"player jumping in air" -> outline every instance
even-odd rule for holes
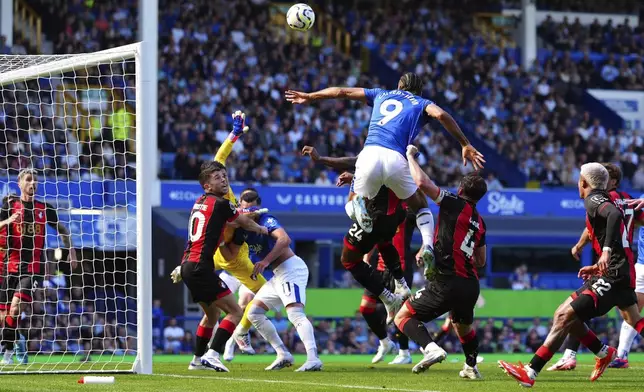
[[[291,238],[273,215],[262,213],[256,218],[258,223],[266,227],[268,231],[267,235],[248,233],[246,241],[249,245],[251,257],[255,263],[254,275],[260,274],[267,268],[272,268],[274,276],[263,286],[249,305],[248,316],[256,330],[269,342],[277,354],[276,360],[265,369],[276,370],[292,366],[294,359],[280,338],[274,326],[266,316],[266,312],[271,309],[280,310],[284,305],[289,321],[294,325],[299,336],[306,349],[307,359],[297,372],[322,370],[322,363],[318,357],[313,326],[306,316],[304,309],[306,301],[306,288],[308,283],[309,273],[306,263],[290,249]],[[252,211],[260,208],[258,194],[254,202],[249,203]]]
[[[235,232],[235,227],[229,225],[224,231],[223,241],[229,246],[218,248],[213,260],[217,270],[222,270],[226,271],[252,292],[256,294],[266,281],[264,277],[260,275],[251,280],[253,265],[249,257],[248,246],[245,242],[240,247],[231,243]],[[221,145],[215,157],[215,161],[223,165],[231,152],[234,144],[243,133],[247,132],[248,128],[245,124],[245,114],[237,110],[233,115],[233,129],[229,136]],[[251,354],[255,353],[250,343],[249,331],[251,324],[247,316],[247,307],[234,335],[233,338],[243,353]],[[212,337],[213,329],[206,326],[210,324],[207,319],[207,315],[204,315],[200,323],[201,328],[197,330],[197,338],[209,341]],[[237,200],[230,186],[224,198],[237,205]],[[173,282],[178,283],[181,279],[180,271],[178,267],[171,274]],[[188,366],[190,370],[204,369],[199,363],[193,363]]]
[[[288,101],[295,104],[303,104],[323,99],[348,99],[364,102],[373,107],[372,115],[364,148],[358,157],[353,188],[358,197],[352,200],[355,217],[361,229],[368,234],[373,230],[373,218],[370,213],[374,199],[383,185],[392,190],[398,199],[406,201],[411,209],[417,214],[416,222],[423,239],[422,257],[427,266],[433,262],[433,239],[434,221],[426,200],[409,174],[409,166],[405,157],[407,145],[412,144],[420,131],[428,122],[431,117],[439,120],[449,133],[461,143],[463,163],[471,161],[475,169],[481,168],[484,162],[482,154],[472,147],[451,115],[432,102],[419,96],[422,92],[424,84],[420,76],[408,72],[400,78],[397,90],[333,87],[310,93],[288,90],[285,95]]]
[[[468,174],[462,179],[456,195],[443,190],[436,186],[422,170],[414,157],[418,152],[415,146],[408,146],[407,155],[410,165],[410,172],[419,188],[439,206],[439,222],[435,244],[436,256],[432,280],[408,300],[396,316],[395,321],[398,328],[423,348],[424,358],[411,370],[415,373],[423,372],[435,363],[442,362],[447,356],[446,352],[433,341],[424,324],[437,318],[447,312],[451,312],[451,318],[466,357],[464,368],[459,374],[462,378],[477,379],[482,377],[477,369],[478,343],[476,332],[472,327],[474,310],[480,291],[477,269],[483,267],[486,262],[485,223],[476,208],[476,203],[487,193],[487,185],[483,178],[475,174]]]
[[[410,248],[414,225],[413,215],[407,214],[405,219],[399,224],[394,235],[369,250],[365,255],[362,263],[358,260],[358,256],[364,249],[353,252],[348,248],[343,254],[350,263],[344,265],[355,266],[359,268],[347,268],[357,280],[362,283],[364,277],[376,277],[389,292],[395,292],[403,296],[407,296],[411,293],[408,283],[412,280],[404,275],[406,263],[406,256],[411,254]],[[382,312],[377,305],[382,302],[379,297],[367,289],[365,289],[360,306],[360,311],[372,332],[377,336],[380,342],[377,354],[372,358],[372,363],[378,363],[396,347],[387,334],[387,311]],[[345,157],[337,158],[321,156],[314,147],[305,146],[301,154],[310,156],[313,161],[338,170],[354,170],[357,157]],[[411,363],[411,356],[409,352],[408,339],[402,332],[397,331],[396,336],[400,346],[398,356],[389,364],[404,364]],[[368,258],[376,247],[379,251],[379,259],[375,272]],[[350,173],[344,173],[340,176],[338,185],[351,182]],[[396,203],[395,197],[389,194],[388,188],[383,187],[379,198],[392,197],[392,202]],[[391,313],[393,317],[398,308],[394,308]],[[347,208],[351,209],[351,204],[347,204]],[[392,252],[392,243],[394,248],[396,252]],[[350,198],[354,196],[350,191]],[[387,267],[391,265],[391,270]]]
[[[18,175],[18,182],[20,190],[20,196],[8,196],[4,201],[0,214],[0,221],[9,221],[6,232],[5,276],[0,294],[0,304],[6,312],[3,321],[1,336],[5,351],[2,364],[11,364],[15,342],[18,336],[18,328],[27,330],[28,326],[20,326],[18,317],[23,312],[32,313],[29,308],[32,304],[33,290],[42,286],[44,271],[41,263],[45,247],[46,225],[55,228],[63,243],[73,271],[77,265],[76,251],[72,247],[70,234],[66,226],[59,221],[57,212],[48,204],[35,199],[38,183],[36,172],[32,169],[23,169]]]
[[[181,264],[181,277],[191,294],[195,303],[199,303],[207,317],[205,324],[200,323],[198,328],[194,356],[190,366],[200,365],[213,370],[227,372],[228,370],[221,362],[219,358],[223,352],[225,343],[232,335],[242,316],[242,311],[229,289],[216,273],[212,258],[218,248],[227,246],[223,240],[226,223],[235,222],[245,230],[267,234],[266,228],[258,225],[250,218],[239,214],[234,203],[223,198],[227,194],[229,187],[226,169],[220,162],[207,162],[202,165],[198,180],[205,192],[194,204],[189,221],[188,240]],[[210,338],[205,339],[200,331],[206,328],[212,330],[220,315],[220,310],[226,312],[226,317],[221,321],[207,352],[206,351]]]
[[[632,197],[627,193],[616,190],[620,184],[622,177],[621,169],[616,165],[611,163],[603,163],[609,174],[609,179],[607,191],[612,201],[621,208],[626,220],[629,247],[632,246],[634,229],[636,225],[641,225],[644,218],[644,214],[628,206],[627,201]],[[635,338],[638,333],[627,322],[623,321],[620,332],[617,358],[608,366],[612,368],[628,368],[628,354]],[[576,354],[581,342],[573,336],[569,336],[566,342],[566,348],[563,357],[547,370],[549,371],[572,370],[576,368]],[[644,242],[640,245],[642,252],[638,252],[638,264],[635,265],[636,281],[635,291],[638,299],[638,307],[640,311],[644,305],[644,263]],[[572,255],[579,261],[579,254],[587,244],[591,242],[592,229],[587,219],[586,226],[577,244],[571,250]],[[598,243],[594,243],[594,256],[599,257],[601,250]]]
[[[561,304],[555,313],[552,327],[543,345],[538,349],[528,365],[515,365],[501,360],[498,365],[510,376],[526,387],[532,387],[538,374],[562,344],[568,334],[575,336],[585,346],[596,355],[596,364],[590,378],[591,382],[597,380],[616,356],[617,350],[603,344],[585,323],[593,318],[602,316],[617,306],[624,320],[636,330],[640,335],[644,335],[644,322],[639,313],[636,296],[634,291],[635,283],[633,256],[628,240],[627,226],[622,212],[612,201],[606,189],[609,179],[609,174],[605,167],[597,162],[582,164],[578,186],[581,197],[584,201],[594,248],[602,250],[597,264],[581,268],[578,275],[585,280],[583,286]]]

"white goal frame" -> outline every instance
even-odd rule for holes
[[[151,105],[147,97],[150,85],[156,82],[157,75],[145,71],[143,59],[149,51],[149,44],[141,42],[92,53],[77,53],[84,56],[75,56],[46,63],[13,70],[0,74],[0,86],[15,82],[21,82],[56,73],[66,72],[115,60],[119,61],[135,59],[135,87],[136,101],[135,105],[136,119],[135,141],[136,149],[136,202],[137,238],[136,242],[137,252],[136,260],[137,288],[137,343],[136,356],[131,370],[87,370],[83,369],[71,370],[40,370],[36,372],[20,371],[1,371],[0,374],[37,374],[42,373],[65,374],[96,373],[129,373],[152,374],[153,339],[152,322],[152,261],[151,234],[152,230],[151,217],[152,194],[156,178],[156,168],[150,165],[156,146],[149,146],[146,140],[156,140],[156,135],[146,135],[155,128],[144,126],[156,122],[156,113],[152,112],[156,105]]]

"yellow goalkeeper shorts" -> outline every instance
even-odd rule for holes
[[[249,257],[249,250],[248,246],[245,242],[241,247],[236,257],[232,260],[226,260],[218,249],[214,257],[214,262],[216,270],[225,270],[237,279],[250,290],[254,293],[257,293],[262,286],[266,283],[266,279],[262,275],[258,275],[254,281],[251,277],[253,272],[254,266]]]

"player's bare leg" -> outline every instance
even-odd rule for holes
[[[423,348],[423,359],[411,369],[413,373],[420,373],[425,371],[434,364],[444,361],[447,357],[447,353],[433,341],[423,322],[415,318],[414,313],[410,310],[409,301],[407,301],[405,306],[402,307],[395,317],[394,321],[398,329]]]
[[[416,224],[421,234],[423,241],[423,245],[419,253],[420,258],[426,267],[431,267],[434,263],[434,252],[433,248],[434,232],[434,220],[433,215],[428,206],[427,197],[419,188],[415,194],[406,200],[409,207],[416,215]]]
[[[629,368],[628,356],[634,340],[638,333],[626,320],[624,320],[621,327],[619,341],[618,351],[617,356],[609,366],[611,368]],[[636,292],[638,303],[638,313],[641,314],[641,312],[644,307],[644,293]]]
[[[242,310],[238,305],[235,298],[232,294],[229,294],[208,305],[204,303],[199,303],[207,316],[206,327],[211,325],[214,329],[214,323],[210,320],[217,320],[219,315],[219,310],[226,312],[226,317],[221,321],[208,350],[201,358],[201,364],[210,369],[220,372],[228,372],[228,370],[220,361],[220,354],[223,354],[225,343],[232,335],[243,314]],[[199,354],[196,351],[195,355]]]
[[[226,342],[225,349],[223,356],[224,360],[229,362],[234,359],[234,355],[236,343],[235,334]],[[251,292],[245,292],[239,294],[238,306],[239,305],[241,309],[245,312],[248,305],[252,300],[254,298],[254,294]]]
[[[387,324],[391,323],[396,314],[402,305],[402,297],[391,292],[385,288],[381,277],[373,267],[363,262],[363,254],[357,252],[350,249],[345,242],[343,247],[341,259],[344,268],[350,272],[356,281],[358,281],[362,286],[381,299],[387,310]]]
[[[10,307],[4,318],[4,324],[2,330],[2,343],[4,347],[4,352],[2,362],[3,365],[8,365],[13,364],[13,358],[15,342],[19,338],[18,330],[20,321],[18,316],[24,311],[25,311],[31,300],[31,298],[27,298],[22,294],[17,292],[13,297]]]
[[[600,377],[610,362],[616,354],[616,350],[603,344],[596,336],[583,322],[578,319],[574,309],[570,304],[571,301],[567,300],[557,310],[554,316],[553,325],[544,343],[536,352],[529,364],[525,366],[521,364],[515,365],[503,361],[499,361],[499,366],[509,375],[517,380],[522,386],[529,387],[533,386],[538,373],[542,370],[545,365],[564,342],[569,333],[576,337],[597,356],[597,364],[591,376],[591,381],[594,381]],[[592,302],[592,297],[588,299]]]
[[[549,371],[562,371],[575,370],[577,362],[576,359],[576,354],[578,350],[581,343],[579,341],[575,336],[569,335],[566,341],[565,351],[562,357],[554,364],[547,369]],[[569,305],[573,300],[570,296],[559,306],[558,310],[565,306]]]
[[[452,323],[460,341],[466,358],[463,369],[459,373],[460,378],[472,379],[481,379],[482,377],[477,367],[478,359],[478,352],[479,342],[474,329],[468,324]]]
[[[294,362],[293,356],[290,353],[279,336],[275,327],[265,314],[269,310],[268,306],[258,299],[254,299],[248,306],[249,306],[248,318],[259,333],[273,348],[276,351],[277,357],[274,362],[264,369],[267,370],[279,370],[283,368],[292,366]]]

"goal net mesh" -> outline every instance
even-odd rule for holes
[[[0,373],[23,372],[98,372],[132,371],[137,351],[137,333],[135,149],[135,60],[132,53],[114,50],[108,59],[100,53],[57,56],[0,56],[0,189],[3,200],[3,218],[17,213],[16,219],[0,229],[1,290],[0,323],[4,350]],[[57,230],[56,215],[59,223],[68,230],[78,262],[74,269],[68,258],[64,236]],[[19,173],[31,168],[37,180],[34,203],[29,203],[30,183],[19,180]],[[11,340],[9,316],[15,320],[18,332],[16,341]]]

